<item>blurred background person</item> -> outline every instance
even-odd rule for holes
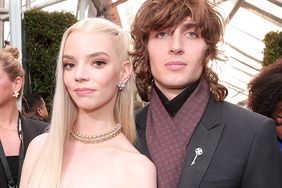
[[[274,62],[274,63],[262,68],[259,74],[248,84],[249,94],[247,105],[247,107],[253,111],[261,114],[271,118],[276,122],[276,130],[278,137],[278,143],[282,152],[282,58],[280,58]]]
[[[31,140],[36,136],[44,132],[47,126],[47,124],[43,122],[30,119],[22,115],[18,108],[17,104],[18,100],[22,94],[23,87],[24,71],[18,60],[19,54],[18,50],[15,48],[5,48],[0,50],[0,158],[1,156],[0,164],[0,188],[17,187],[19,182],[23,160],[25,156],[26,150]]]
[[[45,102],[39,93],[31,93],[24,97],[23,96],[22,107],[23,112],[28,118],[39,120],[47,122],[48,120],[48,112],[46,107]]]

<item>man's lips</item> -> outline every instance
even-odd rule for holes
[[[188,65],[184,62],[182,61],[169,61],[171,62],[167,62],[165,65],[168,69],[173,70],[178,70],[182,69],[186,66]]]

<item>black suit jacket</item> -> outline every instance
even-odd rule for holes
[[[26,155],[26,151],[29,144],[32,140],[32,139],[41,134],[45,132],[46,132],[49,127],[49,124],[45,123],[45,122],[29,118],[20,114],[20,116],[22,124],[23,134],[24,152]]]
[[[217,102],[210,98],[207,108],[202,118],[196,128],[188,145],[187,150],[186,158],[177,188],[282,188],[282,155],[279,150],[276,137],[274,121],[266,117],[226,102]],[[150,154],[146,142],[146,123],[148,106],[146,106],[136,113],[136,122],[139,139],[136,146],[139,151],[150,158]],[[197,157],[195,164],[190,166],[195,156],[195,148],[202,148],[203,154]]]
[[[26,151],[30,142],[32,141],[32,139],[41,134],[45,132],[46,132],[47,129],[49,125],[46,123],[42,121],[36,120],[31,119],[20,114],[21,121],[23,134],[24,156],[26,153]],[[7,183],[6,176],[0,159],[0,188],[8,188]],[[21,171],[21,167],[18,168],[20,168],[19,171]]]

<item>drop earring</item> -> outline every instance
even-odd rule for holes
[[[125,88],[125,83],[121,81],[120,81],[117,86],[119,90],[119,91],[123,91]]]
[[[19,94],[19,92],[15,91],[14,91],[12,96],[16,98],[18,98]]]

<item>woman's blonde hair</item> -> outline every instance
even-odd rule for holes
[[[18,57],[19,59],[19,51],[17,48],[7,47],[0,50],[0,67],[8,76],[11,82],[12,81],[16,81],[14,80],[18,77],[22,78],[23,81],[21,89],[20,88],[18,99],[19,99],[23,92],[24,78],[24,70],[20,63],[19,62]]]
[[[92,18],[79,21],[66,30],[62,38],[57,64],[56,81],[56,86],[53,104],[53,109],[49,133],[45,144],[36,161],[27,187],[32,188],[52,188],[59,187],[61,172],[64,144],[68,141],[70,129],[73,125],[77,116],[77,108],[70,96],[64,84],[63,77],[63,66],[62,59],[65,42],[68,37],[73,31],[100,32],[110,34],[114,38],[113,40],[114,46],[120,55],[120,62],[128,61],[129,35],[117,25],[107,20],[100,18]],[[114,113],[115,120],[121,124],[123,133],[131,143],[134,143],[136,138],[136,131],[134,123],[133,104],[133,95],[134,81],[132,75],[126,84],[125,90],[119,92],[116,103]]]

